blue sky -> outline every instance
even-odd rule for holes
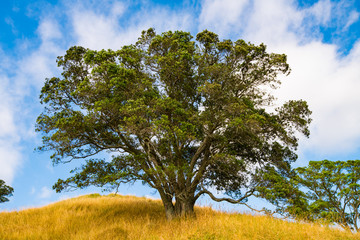
[[[205,29],[217,32],[220,37],[235,40],[241,38],[257,44],[264,42],[268,47],[268,51],[287,54],[292,71],[288,77],[281,77],[283,83],[281,88],[274,93],[280,103],[289,99],[302,99],[307,100],[313,113],[310,139],[301,139],[298,151],[299,159],[293,166],[302,166],[311,160],[343,160],[360,159],[360,0],[340,0],[336,1],[324,0],[263,0],[153,1],[149,0],[129,1],[61,1],[4,0],[0,9],[0,178],[16,189],[9,202],[0,205],[1,210],[11,210],[39,206],[65,198],[101,190],[93,188],[81,191],[56,194],[51,188],[58,178],[67,178],[70,170],[81,164],[79,162],[53,167],[49,159],[49,153],[34,152],[34,148],[41,145],[41,136],[34,132],[35,119],[43,111],[39,101],[39,93],[45,78],[59,75],[60,71],[56,66],[56,57],[64,54],[70,46],[79,45],[93,49],[119,48],[123,45],[133,43],[142,31],[153,26],[158,33],[169,30],[185,30],[194,34]],[[121,186],[119,193],[158,197],[154,191],[138,183],[133,186]],[[206,199],[200,199],[204,205],[211,202]]]

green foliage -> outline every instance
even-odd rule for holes
[[[298,141],[296,132],[309,136],[310,111],[305,101],[290,101],[273,111],[268,110],[274,99],[267,89],[279,87],[278,74],[289,74],[289,68],[284,54],[267,53],[265,45],[256,46],[243,40],[220,40],[216,34],[206,30],[198,34],[195,41],[189,32],[171,31],[157,35],[153,28],[143,32],[138,41],[134,45],[123,46],[119,51],[107,50],[95,51],[76,46],[69,49],[64,56],[58,57],[57,64],[63,69],[62,76],[47,79],[41,92],[40,98],[46,109],[37,119],[36,130],[43,134],[43,145],[38,149],[53,152],[52,159],[55,164],[80,159],[88,159],[82,167],[73,171],[74,175],[66,180],[59,180],[54,188],[58,191],[74,187],[81,188],[91,185],[114,188],[120,183],[140,180],[158,190],[166,208],[178,211],[192,211],[192,206],[201,195],[206,194],[217,200],[208,189],[215,188],[234,198],[229,201],[243,203],[256,191],[264,169],[273,169],[280,174],[285,174],[297,157],[295,153]],[[96,154],[106,151],[115,154],[110,160],[96,159]],[[181,204],[173,206],[172,198]]]
[[[305,194],[299,188],[299,184],[295,179],[296,173],[292,170],[282,173],[278,171],[273,167],[269,167],[263,170],[261,174],[257,175],[261,178],[258,180],[259,184],[257,188],[257,197],[260,197],[266,199],[276,207],[275,211],[265,210],[270,213],[277,213],[283,216],[287,217],[291,217],[302,220],[304,219],[309,220],[308,207],[308,202]]]
[[[329,223],[336,223],[346,229],[350,229],[359,230],[358,223],[359,217],[360,195],[360,160],[336,161],[322,160],[324,161],[310,161],[308,166],[298,168],[291,170],[289,174],[282,175],[275,171],[268,171],[262,176],[261,183],[258,188],[259,196],[267,199],[277,207],[276,212],[284,216],[311,221],[317,221]]]
[[[4,181],[0,179],[0,203],[6,202],[10,200],[6,197],[8,197],[12,196],[13,191],[14,191],[12,187],[5,185],[5,182]]]
[[[358,231],[359,229],[358,223],[359,217],[360,195],[360,160],[336,161],[322,160],[324,161],[310,161],[308,166],[295,169],[297,175],[295,179],[301,187],[307,190],[306,194],[309,204],[307,214],[313,219],[321,219],[338,224],[345,228],[352,228]]]

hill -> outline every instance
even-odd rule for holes
[[[180,219],[168,223],[165,218],[161,201],[129,196],[112,195],[102,196],[96,193],[58,202],[44,207],[17,211],[0,213],[0,239],[10,240],[15,239],[99,239],[103,240],[112,239],[185,239],[193,240],[198,239],[278,239],[328,239],[360,239],[360,234],[355,234],[315,224],[295,223],[264,216],[256,216],[244,214],[232,214],[215,211],[207,207],[196,207],[197,219]]]

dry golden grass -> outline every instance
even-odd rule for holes
[[[360,234],[355,234],[314,224],[292,223],[264,216],[255,216],[243,214],[233,214],[217,212],[209,208],[196,208],[197,219],[180,219],[170,222],[166,221],[161,202],[144,198],[114,195],[102,196],[94,194],[55,203],[44,207],[11,212],[0,212],[0,239],[28,239],[52,239],[99,239],[103,240],[110,239],[192,239],[225,239],[277,239],[322,239],[326,240],[337,239],[360,239]]]

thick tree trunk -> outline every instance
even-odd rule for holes
[[[176,198],[175,207],[175,211],[177,216],[180,217],[187,217],[185,218],[191,217],[195,217],[194,207],[195,201],[193,197],[189,197],[191,198]]]
[[[195,217],[194,206],[195,202],[194,197],[186,198],[180,198],[176,197],[175,200],[175,205],[172,201],[171,197],[167,196],[163,194],[160,194],[163,204],[165,212],[166,218],[170,221],[176,218],[184,217],[188,218],[191,217]]]
[[[172,198],[171,197],[166,195],[167,194],[161,193],[159,190],[160,194],[163,204],[164,208],[166,217],[169,221],[175,218],[176,216],[176,212],[174,206],[172,202]]]
[[[172,203],[171,204],[165,203],[164,202],[164,206],[166,218],[170,221],[174,219],[175,217],[176,219],[176,210],[175,212],[174,207]]]

